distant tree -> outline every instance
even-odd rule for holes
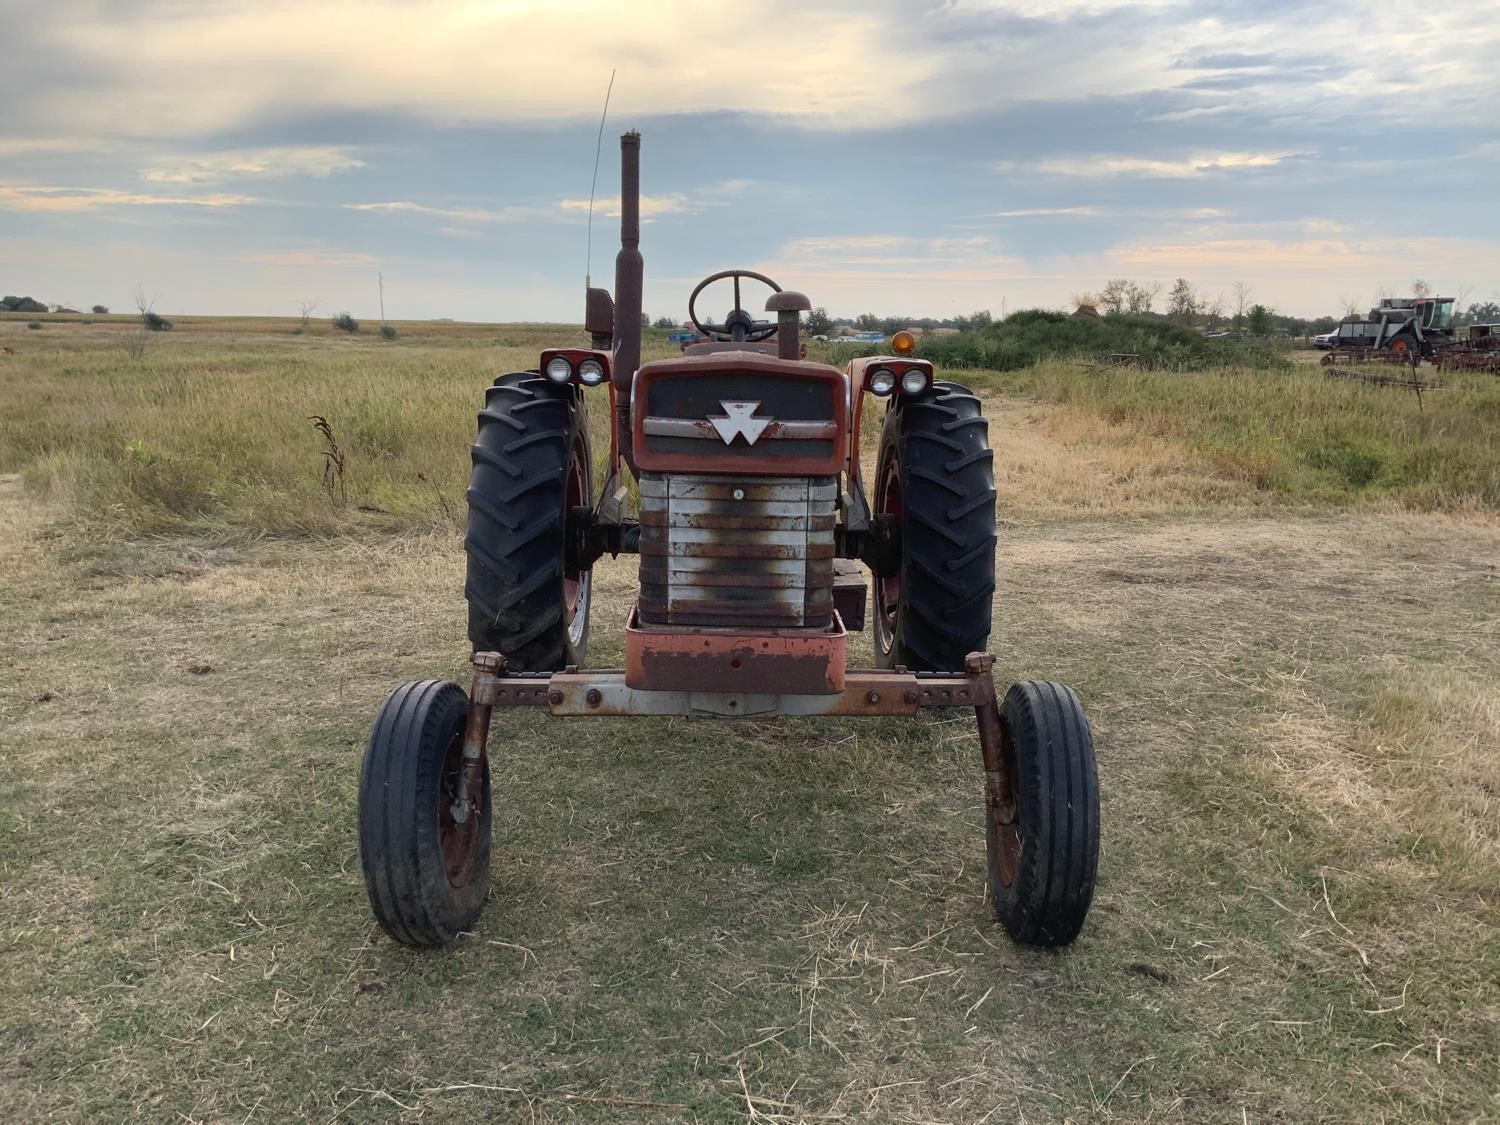
[[[1257,303],[1249,308],[1246,318],[1246,326],[1249,333],[1255,336],[1270,336],[1274,329],[1273,312],[1264,305]]]
[[[1189,326],[1199,311],[1200,300],[1187,279],[1179,277],[1175,281],[1168,298],[1168,316],[1178,323]]]
[[[879,331],[880,327],[880,318],[872,313],[862,313],[857,316],[854,322],[854,326],[861,331]]]
[[[676,323],[669,317],[664,316],[656,319],[653,323],[654,328],[671,330],[676,327]]]
[[[143,329],[156,332],[171,330],[173,326],[171,321],[154,312],[154,301],[147,301],[143,289],[138,288],[136,302]]]
[[[309,326],[312,314],[319,306],[321,299],[299,300],[299,323],[295,332],[299,334],[306,331]]]
[[[1207,321],[1207,327],[1211,330],[1216,329],[1224,318],[1224,299],[1222,295],[1217,295],[1211,299],[1205,302],[1202,307],[1202,312]]]
[[[641,317],[641,326],[643,329],[651,327],[651,319],[648,313],[642,310]]]
[[[1411,284],[1411,291],[1413,296],[1417,298],[1425,298],[1432,295],[1432,287],[1424,280],[1419,278],[1413,280]]]
[[[96,315],[108,315],[109,311],[107,307],[100,304],[92,306],[91,312]]]
[[[346,311],[335,315],[331,319],[332,326],[338,330],[353,334],[359,331],[359,322],[353,318],[351,314]]]
[[[44,313],[49,311],[45,304],[28,296],[21,297],[6,297],[2,303],[9,311],[36,313]]]
[[[1351,298],[1346,296],[1342,296],[1337,299],[1344,318],[1350,319],[1359,317],[1361,313],[1360,304],[1357,298]]]
[[[1161,289],[1160,283],[1152,282],[1144,284],[1131,283],[1128,287],[1126,298],[1126,311],[1135,314],[1151,313],[1154,301],[1159,294]]]
[[[968,318],[974,330],[981,330],[990,326],[993,322],[992,314],[987,310],[980,310],[975,312]]]
[[[812,309],[806,314],[805,323],[807,333],[812,336],[829,334],[832,329],[833,325],[826,308],[820,306]]]
[[[13,295],[7,295],[0,299],[0,309],[7,311],[14,311],[21,298]]]
[[[1232,290],[1232,305],[1234,309],[1233,322],[1233,327],[1237,331],[1243,326],[1250,295],[1253,291],[1252,287],[1246,282],[1242,280],[1234,283]]]
[[[1098,295],[1098,308],[1105,313],[1122,313],[1126,310],[1130,288],[1130,282],[1126,279],[1112,279],[1107,282]]]
[[[1465,322],[1471,324],[1500,323],[1500,302],[1492,301],[1471,303],[1465,311],[1463,318]]]

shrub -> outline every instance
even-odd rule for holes
[[[91,313],[98,315],[106,315],[109,313],[109,309],[105,306],[97,304],[92,306]]]
[[[351,334],[359,331],[359,323],[347,312],[342,312],[332,317],[332,325],[337,329]]]
[[[142,323],[145,328],[151,331],[168,331],[172,329],[173,325],[171,321],[149,309],[141,312]]]
[[[27,323],[27,329],[40,330],[43,326],[41,322],[33,320]]]
[[[385,340],[394,340],[398,338],[398,332],[394,327],[388,324],[381,324],[379,331],[380,337]]]
[[[1287,363],[1277,352],[1265,346],[1204,339],[1200,333],[1151,316],[1113,313],[1101,318],[1078,318],[1046,310],[1023,310],[983,329],[954,336],[922,339],[917,353],[941,366],[1015,370],[1052,358],[1107,360],[1110,355],[1125,354],[1140,356],[1139,364],[1147,368],[1173,370],[1202,369],[1240,366],[1281,367]]]

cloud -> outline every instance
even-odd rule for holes
[[[94,138],[70,137],[0,137],[0,157],[27,155],[38,153],[55,154],[70,154],[94,151],[107,146],[107,142]]]
[[[644,221],[659,215],[685,211],[691,209],[687,197],[679,192],[661,196],[640,195],[640,215]],[[621,213],[619,198],[596,198],[593,203],[594,212],[605,217],[619,217]],[[563,199],[557,205],[564,211],[587,212],[591,202],[587,199]]]
[[[1306,154],[1292,151],[1273,152],[1234,152],[1200,153],[1178,159],[1164,159],[1136,156],[1104,154],[1073,157],[1050,157],[1027,163],[1001,162],[995,166],[1000,171],[1034,173],[1062,177],[1091,178],[1117,177],[1190,178],[1225,172],[1266,169]]]
[[[362,268],[378,265],[382,260],[372,254],[353,252],[312,249],[291,251],[254,253],[238,256],[237,261],[267,266],[299,268]]]
[[[366,212],[394,214],[411,214],[429,216],[451,222],[477,224],[508,223],[538,218],[541,213],[538,208],[519,206],[505,207],[498,210],[474,208],[457,208],[437,207],[412,201],[400,200],[394,201],[343,204],[344,209]]]
[[[211,183],[249,179],[264,179],[291,176],[310,176],[325,178],[335,173],[364,167],[366,162],[353,156],[346,146],[282,146],[173,157],[161,166],[143,169],[141,177],[150,182],[190,184]]]
[[[83,212],[116,207],[163,206],[218,208],[241,206],[262,202],[254,196],[224,193],[196,196],[174,196],[145,194],[114,189],[65,187],[36,185],[0,185],[0,210],[51,213]]]
[[[1099,215],[1098,208],[1090,206],[1077,206],[1079,207],[1033,208],[1002,211],[992,213],[992,217],[1003,218],[1046,217],[1087,217]]]

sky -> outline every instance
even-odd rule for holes
[[[961,0],[558,2],[188,0],[0,0],[0,71],[8,95],[0,129],[0,291],[81,307],[133,308],[139,294],[165,314],[296,314],[301,304],[375,318],[380,273],[390,319],[582,321],[585,272],[610,286],[618,240],[618,134],[641,132],[646,311],[680,320],[696,279],[731,266],[763,271],[835,314],[936,316],[1070,305],[1116,276],[1169,287],[1177,276],[1231,306],[1236,281],[1278,312],[1314,317],[1407,291],[1418,276],[1447,296],[1500,300],[1500,1],[1435,6],[1268,0]],[[587,219],[600,112],[614,71],[590,240]]]

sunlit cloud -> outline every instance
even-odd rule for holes
[[[309,176],[325,178],[335,173],[365,167],[365,161],[355,157],[346,146],[283,146],[173,157],[157,166],[144,169],[140,176],[149,182],[195,184],[251,179],[263,179],[293,176]]]
[[[1003,218],[1050,217],[1089,217],[1096,216],[1100,213],[1098,208],[1090,206],[1080,206],[1076,207],[1040,208],[1019,209],[994,212],[992,217]]]
[[[0,210],[52,213],[82,212],[124,207],[176,207],[221,208],[241,206],[261,202],[256,197],[236,194],[218,194],[191,196],[145,194],[114,189],[66,187],[35,185],[0,185]]]
[[[1290,159],[1307,154],[1282,150],[1278,152],[1232,152],[1200,153],[1176,160],[1114,154],[1045,158],[1028,163],[1002,162],[996,165],[997,170],[1009,173],[1019,171],[1061,177],[1094,178],[1117,177],[1168,178],[1190,178],[1219,173],[1261,170],[1275,167]]]
[[[667,214],[689,210],[691,206],[686,196],[680,193],[666,195],[640,195],[640,214],[643,220]],[[621,213],[619,199],[611,198],[595,198],[592,205],[595,213],[607,217],[619,217]],[[587,212],[590,207],[590,199],[564,199],[557,204],[563,211]]]
[[[267,266],[293,268],[330,268],[337,269],[370,267],[380,263],[381,259],[366,253],[312,249],[277,252],[264,252],[241,255],[236,260],[243,262]]]
[[[518,206],[497,209],[437,207],[412,201],[398,200],[394,201],[343,204],[344,209],[365,212],[427,216],[451,222],[474,224],[508,223],[538,218],[545,213],[539,208]]]

